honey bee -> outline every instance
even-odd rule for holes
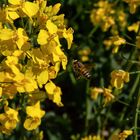
[[[77,60],[73,60],[72,65],[73,69],[75,73],[78,77],[79,78],[83,77],[87,79],[90,79],[91,77],[91,75],[89,71],[85,66],[85,65],[80,62]]]

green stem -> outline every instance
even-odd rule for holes
[[[130,91],[129,96],[129,97],[127,98],[132,99],[132,97],[136,90],[137,86],[139,86],[139,77],[138,75]],[[125,106],[122,112],[125,112],[123,113],[122,114],[120,118],[120,122],[124,119],[125,113],[127,109],[128,106]],[[129,104],[129,103],[128,102],[128,104]]]
[[[132,72],[129,72],[129,74],[139,74],[140,72],[140,71],[136,71]]]
[[[136,47],[136,45],[128,42],[125,43],[128,44],[128,45]]]
[[[137,129],[138,125],[137,127],[138,119],[138,117],[140,104],[140,86],[139,89],[136,99],[137,100],[136,104],[136,108],[134,116],[134,140],[138,140]],[[139,84],[140,82],[140,74],[138,75],[139,79]]]
[[[89,123],[89,116],[91,112],[90,100],[88,96],[89,96],[89,90],[90,84],[90,80],[87,80],[86,87],[86,112],[85,116],[86,114],[85,119],[85,135],[89,134],[88,133]]]
[[[91,31],[88,36],[88,38],[92,37],[92,36],[96,31],[98,29],[99,25],[96,25]]]

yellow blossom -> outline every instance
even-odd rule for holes
[[[100,88],[94,87],[96,88],[91,88],[91,93],[90,91],[91,97],[92,99],[96,100],[99,94],[103,92],[103,90],[104,89]]]
[[[9,134],[15,127],[16,129],[16,126],[19,120],[18,117],[18,111],[15,110],[11,108],[6,106],[4,109],[5,113],[1,114],[0,115],[0,123],[2,124],[0,128],[0,130],[4,133]]]
[[[90,135],[86,136],[80,139],[83,140],[102,140],[100,135],[95,136],[97,135]]]
[[[105,97],[104,101],[104,105],[106,105],[107,104],[115,98],[114,95],[113,96],[111,92],[113,91],[110,89],[104,88],[103,95]]]
[[[61,95],[62,93],[60,87],[57,86],[51,81],[49,82],[45,85],[45,89],[48,95],[49,99],[53,99],[51,100],[59,106],[63,106],[62,102],[61,101]]]
[[[121,45],[126,43],[125,39],[122,38],[118,36],[111,37],[112,40],[114,45]]]
[[[98,26],[99,24],[104,32],[105,32],[111,27],[115,24],[115,20],[113,16],[111,15],[113,15],[115,11],[113,9],[113,5],[107,1],[100,1],[94,5],[96,6],[94,7],[97,7],[92,10],[90,15],[90,19],[93,24],[93,25]]]
[[[126,138],[130,135],[132,135],[133,131],[131,130],[124,130],[124,131],[120,133],[117,135],[117,134],[112,136],[112,140],[126,140]]]
[[[67,29],[69,30],[64,30],[63,32],[63,36],[67,41],[68,45],[68,49],[70,49],[72,44],[73,38],[73,32],[74,32],[72,28]]]
[[[50,34],[56,33],[58,29],[56,25],[50,20],[49,19],[46,23],[46,26]]]
[[[18,58],[14,56],[7,56],[7,60],[5,61],[8,66],[11,67],[9,66],[14,65],[18,64]]]
[[[37,81],[40,88],[42,88],[43,84],[47,84],[46,83],[48,80],[48,70],[46,70],[42,71],[38,76],[37,74]]]
[[[42,29],[41,29],[38,35],[38,36],[37,40],[40,45],[44,45],[48,43],[48,40],[47,40],[49,37],[49,35],[47,31]]]
[[[45,111],[41,110],[40,106],[40,102],[37,102],[35,105],[31,106],[27,106],[26,109],[27,117],[24,123],[24,127],[28,130],[32,130],[37,128],[40,124],[41,122],[41,118],[45,115]]]
[[[113,45],[114,45],[114,47],[112,51],[113,53],[117,53],[120,45],[126,44],[126,40],[122,38],[117,35],[117,36],[110,37],[111,40]]]
[[[39,8],[38,4],[31,2],[19,0],[14,0],[16,1],[12,0],[8,0],[9,3],[13,5],[18,7],[20,9],[21,7],[21,9],[25,14],[31,18],[32,16],[36,15],[39,9]]]
[[[131,130],[124,130],[123,132],[119,134],[119,138],[120,140],[124,140],[130,135],[132,135],[133,131]]]
[[[131,24],[133,25],[128,26],[128,31],[135,31],[133,32],[137,33],[140,25],[140,24],[139,20],[138,22]]]
[[[17,38],[16,43],[19,49],[21,49],[24,43],[27,42],[28,38],[23,28],[18,28],[17,31]]]
[[[2,40],[3,41],[12,39],[14,36],[14,31],[10,29],[1,29],[0,32],[0,40]]]
[[[22,93],[23,92],[31,92],[35,90],[36,88],[37,90],[37,84],[35,80],[35,76],[34,78],[33,76],[30,72],[26,72],[25,74],[19,72],[18,69],[16,69],[13,71],[15,75],[16,76],[12,79],[16,82],[13,84],[17,87],[17,91]]]
[[[123,88],[124,84],[124,82],[129,82],[129,73],[122,70],[115,70],[111,72],[111,81],[110,82],[112,86],[118,88],[119,89]]]
[[[123,0],[128,3],[130,8],[130,13],[133,14],[136,12],[136,8],[140,5],[140,0]]]

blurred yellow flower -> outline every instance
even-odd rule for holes
[[[131,24],[133,25],[128,26],[128,31],[134,31],[136,34],[138,32],[140,24],[139,20],[138,22]]]
[[[98,134],[97,136],[93,135],[90,135],[86,136],[80,139],[83,140],[102,140],[102,139]]]
[[[96,100],[99,94],[103,92],[103,89],[101,88],[93,87],[95,88],[91,88],[90,92],[91,96],[92,99]]]
[[[115,53],[117,53],[120,45],[126,44],[126,40],[125,39],[120,37],[118,35],[116,36],[110,37],[111,41],[112,39],[112,43],[114,46],[112,52]]]
[[[112,140],[126,140],[126,138],[130,135],[132,135],[133,131],[131,130],[124,130],[124,131],[118,134],[119,135],[114,135],[112,136]]]
[[[133,131],[131,130],[124,130],[123,132],[119,134],[119,136],[120,140],[124,140],[130,135],[132,135]]]
[[[103,94],[104,98],[105,97],[104,101],[104,105],[108,104],[108,103],[114,99],[115,98],[114,94],[113,96],[111,92],[113,91],[110,89],[104,88],[103,91],[104,89]]]
[[[111,92],[113,91],[112,90],[107,88],[100,88],[94,87],[96,88],[91,88],[90,95],[91,93],[91,98],[95,100],[96,100],[99,94],[102,94],[104,97],[104,105],[106,105],[107,104],[115,98],[114,94],[113,96]]]
[[[95,7],[92,11],[91,10],[90,19],[93,24],[93,25],[97,26],[99,25],[101,27],[102,31],[106,32],[107,30],[115,24],[115,20],[113,16],[111,15],[113,15],[115,11],[114,11],[112,6],[113,6],[112,4],[107,1],[99,1],[99,2],[95,4],[96,9]]]
[[[140,5],[140,0],[122,0],[129,4],[130,9],[130,13],[133,14],[136,12],[136,8]]]
[[[110,82],[112,86],[118,88],[116,89],[120,89],[123,88],[124,84],[124,82],[129,82],[129,73],[122,70],[115,70],[111,72],[111,81]]]

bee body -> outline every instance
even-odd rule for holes
[[[85,65],[80,62],[77,60],[73,60],[73,69],[77,76],[78,74],[78,77],[83,77],[87,79],[90,79],[91,77],[91,75],[89,71],[85,66]]]

